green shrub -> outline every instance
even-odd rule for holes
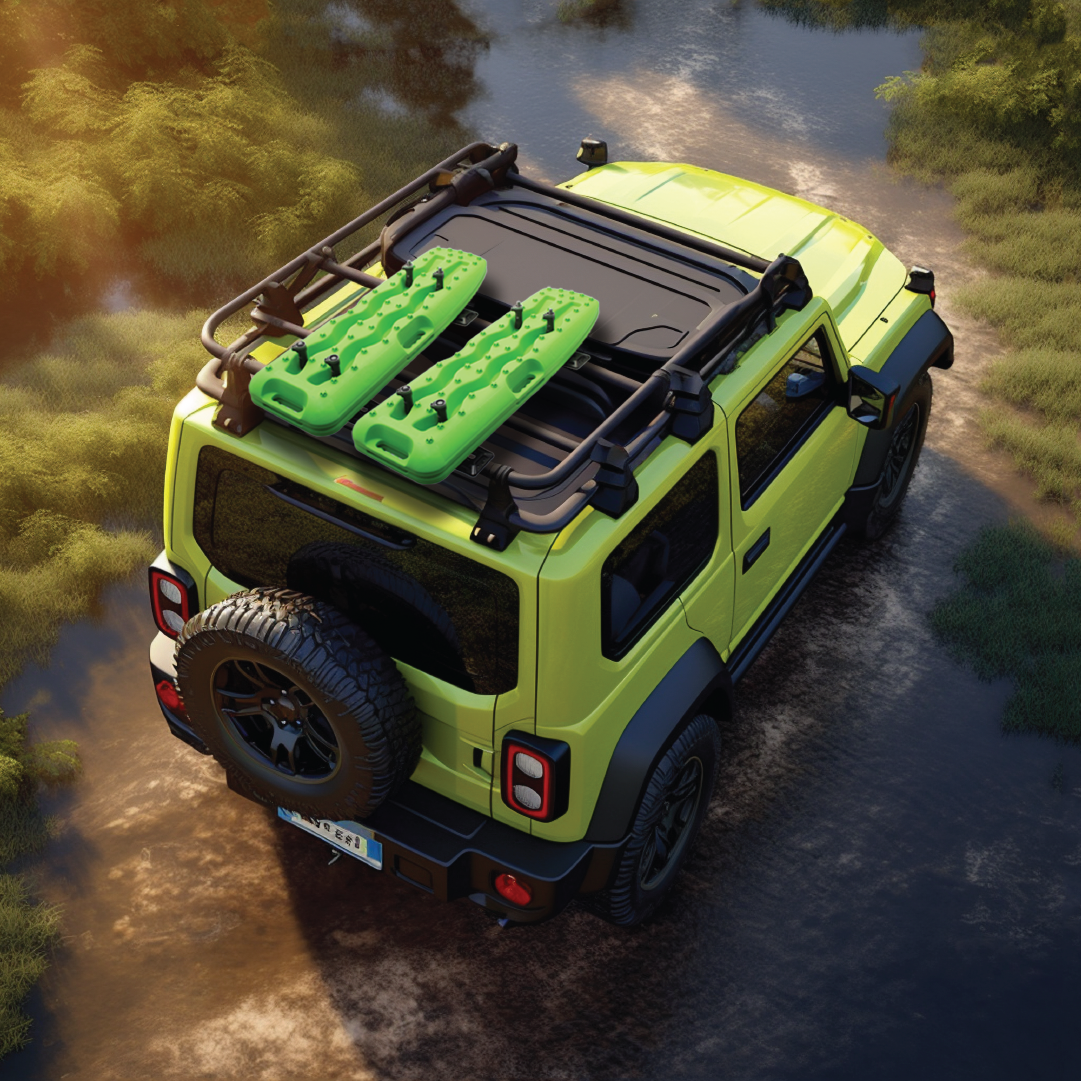
[[[0,1057],[27,1044],[31,1020],[22,1013],[22,1002],[47,966],[49,953],[59,938],[59,914],[54,907],[31,902],[24,879],[6,872],[8,865],[20,857],[41,850],[50,833],[52,824],[41,816],[34,797],[39,785],[67,783],[77,776],[80,766],[74,743],[65,740],[33,745],[27,742],[27,715],[8,717],[0,709]]]

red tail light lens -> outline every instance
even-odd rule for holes
[[[151,567],[150,574],[150,587],[152,608],[155,622],[160,630],[170,637],[176,638],[190,617],[188,589],[180,579]]]
[[[495,887],[498,893],[506,900],[513,904],[524,907],[529,904],[532,899],[532,890],[528,883],[509,873],[502,873],[495,877]]]
[[[552,821],[567,811],[569,796],[570,748],[565,742],[513,732],[504,738],[502,749],[502,796],[505,803],[516,812],[539,821]]]

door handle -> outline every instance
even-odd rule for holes
[[[768,527],[765,532],[746,552],[743,559],[742,572],[746,573],[768,547],[770,542],[770,530]]]

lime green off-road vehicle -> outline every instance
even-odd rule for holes
[[[538,921],[577,898],[610,921],[632,925],[651,914],[679,871],[711,798],[735,684],[846,530],[875,538],[898,512],[921,449],[932,399],[928,367],[952,364],[953,338],[935,312],[932,274],[903,266],[861,227],[815,205],[715,172],[682,165],[607,163],[604,143],[583,141],[584,173],[558,188],[521,175],[513,144],[467,146],[212,315],[202,337],[212,357],[173,416],[166,478],[165,549],[150,571],[156,625],[150,660],[159,701],[172,732],[223,765],[230,787],[361,860],[445,900],[466,896],[512,922]],[[253,328],[226,347],[214,340],[215,328],[251,303]],[[334,247],[387,214],[379,239],[339,262]]]

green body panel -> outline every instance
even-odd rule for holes
[[[447,248],[433,248],[416,259],[412,268],[403,269],[318,326],[305,340],[308,361],[292,349],[251,378],[251,398],[261,407],[312,434],[322,436],[335,433],[395,375],[426,348],[458,316],[483,282],[487,270],[484,258]],[[340,375],[335,377],[326,357],[338,356]]]
[[[424,750],[413,780],[523,831],[556,841],[576,841],[585,836],[614,748],[636,711],[689,647],[705,636],[726,659],[836,510],[850,484],[867,431],[838,407],[822,420],[799,453],[746,511],[741,506],[735,458],[735,424],[740,412],[815,328],[823,327],[833,343],[842,375],[854,361],[879,371],[906,332],[929,305],[927,298],[904,290],[904,268],[867,230],[828,210],[746,181],[686,165],[617,163],[587,171],[566,184],[581,193],[770,260],[782,251],[801,260],[816,296],[805,309],[778,317],[776,329],[745,352],[734,371],[712,380],[713,428],[694,446],[669,436],[636,471],[639,501],[618,520],[588,508],[557,536],[522,533],[500,554],[469,540],[477,514],[411,482],[290,430],[264,423],[239,440],[212,427],[212,401],[195,391],[176,408],[170,440],[166,511],[166,553],[195,576],[206,606],[242,588],[212,568],[192,537],[195,466],[200,447],[211,443],[497,570],[514,579],[521,599],[517,688],[498,695],[475,695],[399,663],[422,715]],[[666,495],[687,470],[706,453],[717,455],[720,516],[718,541],[710,561],[620,661],[602,655],[600,570],[609,554]],[[572,764],[569,810],[553,823],[535,823],[503,805],[497,768],[500,741],[512,729],[567,741]],[[422,481],[444,478],[519,402],[577,349],[596,319],[596,303],[575,342],[540,365],[525,388],[515,388],[506,355],[522,352],[518,346],[493,353],[499,375],[477,374],[477,383],[492,390],[455,442],[440,439],[430,456],[406,450],[414,469],[375,454],[393,469]],[[417,419],[431,413],[429,402],[443,396],[453,417],[474,390],[468,380],[507,316],[448,361],[437,364],[412,383]],[[381,427],[429,438],[405,421],[404,402],[398,397],[373,409],[354,429],[357,447],[369,454]],[[334,315],[335,348],[346,364],[342,336],[358,297],[374,296],[348,283],[306,316],[309,325]],[[744,574],[742,556],[767,527],[773,539],[765,554]],[[294,339],[268,339],[253,355],[272,362]],[[336,415],[349,419],[370,397],[356,391]],[[341,477],[373,494],[371,498],[335,482]],[[270,375],[291,362],[283,357]]]
[[[353,441],[358,450],[411,479],[428,484],[442,481],[532,395],[576,352],[592,329],[600,311],[596,299],[559,288],[545,288],[523,301],[520,319],[512,310],[494,322],[449,358],[435,364],[411,383],[412,407],[398,394],[370,410],[353,427]],[[436,400],[444,400],[447,419],[441,423],[431,405]]]
[[[738,644],[841,505],[855,472],[858,438],[863,429],[837,404],[816,427],[806,442],[749,508],[742,509],[736,469],[731,470],[730,508],[734,565],[740,568],[745,554],[769,528],[771,543],[747,572],[736,575],[730,642],[717,646],[722,653]],[[816,297],[800,312],[790,312],[777,321],[777,329],[746,352],[735,371],[714,381],[712,394],[727,416],[729,461],[736,463],[736,419],[793,354],[817,330],[824,327],[837,359],[842,383],[847,377],[848,362],[824,301]]]

